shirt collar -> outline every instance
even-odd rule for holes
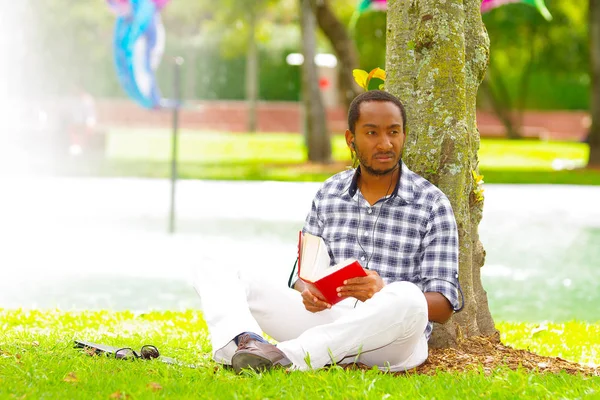
[[[390,196],[390,198],[397,198],[402,200],[407,203],[411,203],[414,198],[414,190],[412,176],[413,172],[409,170],[405,163],[400,160],[399,163],[401,169],[401,173],[399,175],[397,184],[394,190]],[[347,192],[352,199],[358,190],[357,181],[361,173],[360,164],[355,170]]]

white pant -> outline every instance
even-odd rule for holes
[[[201,298],[203,314],[208,327],[213,350],[213,357],[218,362],[229,364],[237,347],[232,339],[242,332],[264,332],[279,342],[276,346],[285,353],[296,369],[305,370],[319,368],[331,363],[359,362],[385,370],[398,371],[412,368],[421,364],[427,359],[428,347],[424,333],[428,319],[427,305],[424,295],[416,285],[408,282],[397,282],[389,284],[367,301],[359,302],[352,298],[344,300],[331,308],[317,313],[311,313],[305,309],[299,292],[282,285],[251,277],[249,273],[227,274],[203,268],[199,273],[194,286]]]

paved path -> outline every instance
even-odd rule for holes
[[[0,307],[41,307],[133,309],[182,309],[199,306],[199,301],[189,283],[195,268],[203,262],[221,268],[242,265],[271,273],[284,281],[295,259],[297,230],[301,228],[318,183],[180,181],[177,187],[177,235],[167,235],[169,200],[169,181],[139,179],[5,178],[0,180]],[[488,253],[487,265],[483,273],[488,281],[525,285],[532,278],[545,278],[545,284],[572,289],[582,282],[600,277],[595,275],[572,276],[574,268],[561,269],[563,259],[570,260],[569,251],[579,248],[579,254],[594,256],[594,242],[600,247],[600,187],[505,185],[487,185],[484,219],[479,229]],[[502,283],[494,293],[500,296],[514,296]],[[585,267],[586,260],[575,260],[593,275],[597,269]],[[543,276],[550,268],[554,271],[551,277]]]

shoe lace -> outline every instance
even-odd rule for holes
[[[249,343],[249,342],[253,340],[251,336],[247,334],[243,334],[245,335],[240,336],[238,342],[238,350],[246,348]]]

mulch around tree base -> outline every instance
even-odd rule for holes
[[[433,375],[439,372],[476,372],[481,371],[486,374],[490,374],[495,370],[508,367],[513,370],[518,369],[536,373],[558,373],[562,371],[573,375],[600,376],[600,367],[591,367],[568,361],[558,357],[551,357],[541,356],[525,350],[519,350],[503,345],[497,337],[472,337],[460,341],[455,348],[430,349],[427,361],[418,367],[404,372],[396,373],[400,375],[415,374]],[[344,365],[348,369],[370,369],[361,363]]]
[[[412,371],[423,374],[434,374],[438,371],[460,372],[475,371],[481,370],[488,374],[499,368],[507,367],[513,370],[520,369],[540,373],[558,373],[562,371],[575,375],[580,374],[592,376],[600,376],[600,368],[587,366],[565,360],[561,358],[541,356],[525,350],[514,349],[503,344],[495,337],[471,337],[460,342],[456,348],[436,349],[430,349],[428,360],[423,364]]]

